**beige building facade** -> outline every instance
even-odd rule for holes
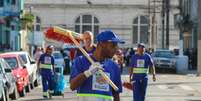
[[[126,44],[121,47],[134,47],[137,43],[141,42],[145,43],[148,47],[155,48],[162,48],[162,33],[161,28],[162,30],[161,15],[161,6],[160,2],[153,6],[153,2],[154,0],[25,0],[25,6],[27,10],[31,10],[31,12],[35,14],[40,20],[40,25],[42,29],[39,31],[43,31],[47,28],[51,26],[61,26],[68,29],[81,33],[84,31],[89,30],[93,32],[95,36],[100,32],[104,30],[111,30],[118,34],[120,38],[126,41]],[[171,0],[170,15],[170,33],[169,37],[170,41],[170,49],[178,48],[179,34],[179,30],[174,26],[175,22],[175,14],[179,13],[179,10],[177,8],[178,4],[178,0]],[[148,19],[152,17],[153,13],[148,14],[149,2],[150,1],[151,11],[155,8],[156,12],[155,21],[156,23],[154,28],[156,29],[152,34],[150,28],[149,30],[149,25],[154,25],[148,23],[152,21]]]

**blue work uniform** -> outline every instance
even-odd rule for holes
[[[93,48],[89,51],[88,52],[84,46],[83,48],[88,54],[92,54],[96,49],[96,46],[93,45]],[[76,51],[76,57],[78,57],[84,54],[78,49]]]
[[[79,101],[113,101],[112,88],[107,82],[103,80],[102,76],[98,72],[94,75],[93,75],[84,81],[82,85],[81,86],[77,88],[77,95],[79,99]],[[110,59],[108,59],[101,63],[103,65],[104,71],[106,74],[114,83],[119,89],[119,90],[115,92],[118,93],[122,92],[122,86],[120,74],[120,70],[117,64]],[[70,79],[71,80],[81,73],[82,73],[87,70],[88,70],[91,64],[87,59],[87,58],[83,56],[79,56],[74,60],[74,64],[73,65],[71,74]],[[90,55],[95,62],[96,60]]]
[[[131,57],[130,68],[132,68],[133,72],[132,77],[132,81],[134,82],[133,87],[133,101],[144,101],[145,99],[146,94],[146,90],[148,82],[148,77],[149,67],[152,67],[153,65],[153,61],[150,55],[146,53],[145,53],[142,55],[136,54]]]
[[[40,72],[42,79],[43,92],[43,96],[48,96],[49,92],[48,94],[48,90],[52,91],[53,89],[53,84],[52,86],[53,82],[53,77],[52,79],[53,73],[54,59],[52,55],[49,55],[45,53],[41,55],[39,59],[40,67]]]

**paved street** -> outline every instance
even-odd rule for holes
[[[188,74],[190,75],[184,75],[166,74],[159,74],[156,82],[153,83],[151,80],[151,75],[147,94],[147,98],[146,101],[201,101],[201,77],[197,77],[194,75]],[[43,100],[42,97],[41,86],[39,86],[39,87],[31,91],[31,93],[28,93],[26,97],[18,99],[17,101],[39,101]],[[77,101],[77,99],[75,93],[75,92],[70,91],[69,87],[68,89],[66,89],[64,98],[60,96],[55,97],[54,96],[52,100],[49,101]],[[132,101],[132,92],[126,89],[125,88],[123,92],[121,95],[121,101]],[[128,75],[127,75],[123,75],[122,78],[124,82]]]

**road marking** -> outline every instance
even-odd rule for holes
[[[183,85],[178,85],[179,87],[185,90],[191,91],[195,90],[189,86]]]
[[[158,88],[163,90],[168,89],[167,85],[157,85]]]
[[[164,78],[169,77],[166,75],[159,75]]]

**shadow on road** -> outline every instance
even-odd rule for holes
[[[38,98],[40,99],[29,99],[19,100],[22,101],[45,101],[49,99]]]

